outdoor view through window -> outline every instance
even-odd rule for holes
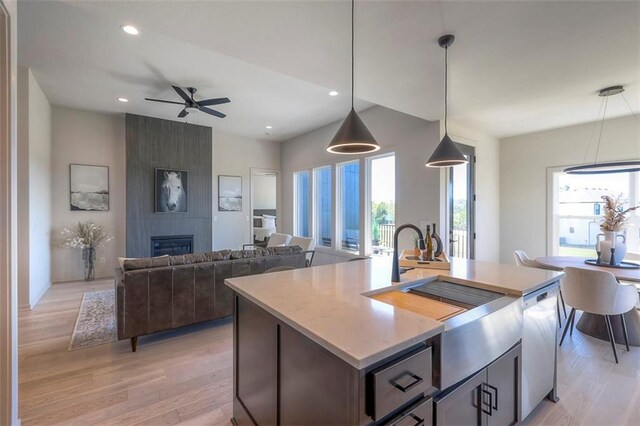
[[[372,253],[376,255],[389,254],[393,248],[393,236],[395,229],[395,155],[387,155],[389,156],[375,158],[371,159],[371,240]]]
[[[604,203],[601,197],[607,195],[614,198],[620,196],[625,209],[640,204],[640,173],[630,173],[609,174],[597,175],[570,175],[556,172],[554,181],[557,182],[554,206],[554,254],[568,256],[595,257],[595,246],[597,239],[597,235],[602,233],[600,226]],[[629,219],[625,228],[618,233],[625,235],[628,249],[627,258],[636,260],[640,259],[640,216],[638,210],[629,213]]]

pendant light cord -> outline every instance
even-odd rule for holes
[[[449,133],[448,132],[447,126],[448,108],[448,47],[445,47],[445,103],[445,114],[444,118],[445,130],[445,134]]]
[[[597,164],[598,157],[601,141],[601,139],[604,127],[605,121],[608,102],[608,97],[605,97],[605,99],[603,117],[602,121],[598,138],[598,142],[594,161],[594,165]]]
[[[355,0],[352,0],[351,17],[351,104],[353,110],[354,108],[354,18]]]

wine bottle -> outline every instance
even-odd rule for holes
[[[425,260],[429,261],[433,260],[434,253],[433,248],[433,241],[431,236],[431,232],[430,225],[427,225],[425,240],[426,249],[426,253]]]
[[[435,243],[436,247],[434,253],[434,257],[438,257],[442,255],[443,251],[443,243],[440,237],[436,232],[436,225],[437,224],[433,223],[433,231],[431,237]]]

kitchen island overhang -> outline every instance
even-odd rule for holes
[[[227,284],[235,291],[238,300],[244,299],[273,318],[277,330],[287,330],[285,334],[298,333],[360,374],[366,375],[393,359],[398,359],[427,345],[433,353],[433,371],[432,384],[437,392],[431,392],[430,397],[464,379],[523,341],[523,297],[542,290],[548,303],[555,300],[555,289],[562,273],[453,258],[451,271],[420,269],[412,270],[402,275],[401,283],[392,283],[390,277],[390,262],[382,257],[369,260],[317,267],[227,280]],[[440,282],[499,293],[499,298],[446,320],[441,321],[374,299],[376,295],[392,291],[403,291],[423,284]],[[372,410],[362,402],[357,404],[356,411],[369,413],[354,423],[381,421],[371,416]],[[354,392],[368,394],[364,381]],[[243,374],[242,367],[236,362],[236,377]],[[242,405],[236,388],[234,398]],[[519,354],[516,358],[520,366],[522,359]],[[452,363],[457,358],[462,364]],[[552,343],[555,352],[555,334]],[[449,359],[442,363],[443,356]]]

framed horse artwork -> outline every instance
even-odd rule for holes
[[[188,211],[188,171],[172,169],[156,168],[155,171],[155,213],[183,213]]]

